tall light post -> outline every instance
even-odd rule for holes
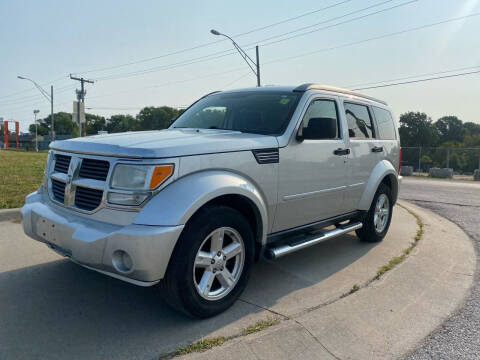
[[[248,54],[229,36],[225,34],[219,32],[219,31],[213,29],[209,31],[214,35],[221,36],[223,36],[231,40],[235,48],[246,62],[252,71],[255,75],[257,79],[257,86],[259,87],[261,86],[260,77],[260,73],[259,52],[259,48],[257,44],[256,49],[256,62],[252,60]]]
[[[34,115],[35,127],[35,138],[36,148],[36,152],[38,152],[38,128],[37,119],[37,115],[39,112],[39,110],[33,110]]]
[[[27,80],[33,83],[35,86],[41,93],[50,103],[51,107],[51,137],[52,141],[53,141],[55,137],[54,126],[54,121],[53,102],[53,98],[54,100],[53,93],[53,85],[52,85],[50,90],[50,94],[46,91],[32,79],[21,76],[17,76],[18,79]]]

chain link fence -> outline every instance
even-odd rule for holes
[[[412,166],[415,172],[428,173],[430,168],[452,168],[455,174],[466,175],[472,175],[476,169],[480,169],[480,148],[442,147],[402,147],[402,166]]]

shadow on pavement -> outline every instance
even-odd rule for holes
[[[65,359],[150,359],[229,326],[236,332],[255,321],[247,318],[263,310],[256,306],[240,301],[230,310],[212,319],[202,320],[190,319],[171,310],[160,299],[156,288],[142,288],[93,272],[64,259],[0,273],[0,359],[30,359],[34,358]],[[263,262],[256,265],[248,289],[242,297],[253,303],[268,306],[275,304],[282,297],[294,291],[317,284],[364,256],[374,245],[360,243],[355,236],[347,235],[288,256],[273,263]],[[246,319],[242,324],[238,319]]]

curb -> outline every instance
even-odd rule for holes
[[[470,292],[476,265],[476,257],[471,240],[460,228],[448,220],[430,211],[402,201],[403,206],[414,211],[422,220],[426,227],[424,237],[409,255],[404,263],[386,274],[378,281],[373,282],[351,295],[299,315],[259,333],[240,338],[202,353],[191,353],[181,359],[223,359],[226,353],[231,360],[250,358],[270,358],[273,351],[278,359],[290,359],[295,354],[307,354],[306,358],[325,359],[393,359],[405,356],[461,306]],[[290,341],[293,335],[298,341]]]
[[[4,209],[0,210],[0,222],[4,221],[21,220],[21,208],[14,208],[12,209]]]

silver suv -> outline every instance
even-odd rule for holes
[[[52,143],[46,166],[44,183],[37,191],[27,196],[22,212],[25,233],[82,266],[140,286],[159,285],[160,292],[173,307],[193,316],[206,317],[214,315],[230,307],[245,288],[254,262],[264,257],[272,260],[287,254],[355,230],[361,241],[382,241],[388,230],[399,187],[398,171],[401,153],[397,128],[386,103],[348,90],[305,83],[298,87],[266,87],[212,93],[203,97],[191,106],[165,130],[94,136]]]

